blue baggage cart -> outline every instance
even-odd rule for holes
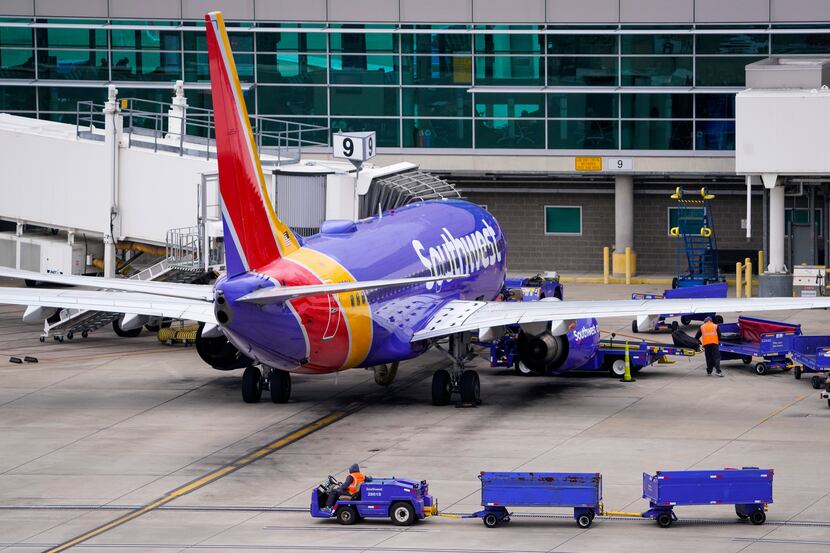
[[[738,359],[749,366],[757,356],[764,359],[753,366],[756,375],[765,375],[770,368],[788,370],[793,367],[793,361],[788,357],[795,348],[795,339],[801,335],[801,325],[750,317],[740,317],[736,323],[729,323],[718,325],[722,338],[719,345],[722,360],[733,360]]]
[[[660,527],[668,528],[677,518],[673,511],[674,507],[682,505],[734,505],[737,516],[743,520],[749,520],[752,524],[759,525],[766,521],[766,506],[773,502],[772,486],[774,473],[772,469],[759,469],[752,466],[740,469],[676,471],[657,471],[654,476],[643,473],[643,498],[649,500],[651,508],[640,516],[655,519]]]
[[[487,528],[492,528],[510,520],[508,507],[564,507],[573,508],[574,518],[581,529],[590,527],[595,516],[602,511],[602,475],[598,473],[511,472],[510,472],[481,472],[481,505],[485,508],[463,518],[481,518]]]
[[[712,284],[665,290],[663,294],[631,293],[631,300],[687,299],[692,298],[727,298],[728,286],[725,282]],[[694,321],[703,321],[707,317],[711,317],[718,324],[723,322],[723,318],[714,313],[666,313],[658,316],[654,324],[654,331],[668,330],[672,332],[678,329],[679,325],[677,321],[667,322],[668,318],[680,317],[680,324],[687,325]],[[632,332],[641,332],[638,328],[636,319],[632,323]]]
[[[815,373],[810,380],[814,389],[820,389],[825,385],[827,373],[830,369],[830,336],[796,336],[793,341],[792,359],[795,364],[793,376],[797,379],[801,379],[803,373]]]

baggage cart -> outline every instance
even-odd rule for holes
[[[811,384],[815,390],[824,386],[830,366],[830,336],[796,336],[793,341],[792,359],[795,365],[793,372],[795,379],[801,379],[804,373],[814,373],[811,379]]]
[[[801,325],[750,317],[740,317],[736,323],[728,323],[719,325],[721,336],[719,347],[722,360],[741,360],[744,364],[751,365],[756,357],[763,358],[753,366],[755,373],[759,375],[764,375],[771,369],[788,370],[794,366],[792,361],[788,356],[795,348],[794,342],[797,336],[801,336]]]

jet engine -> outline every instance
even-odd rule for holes
[[[551,374],[576,369],[586,364],[597,352],[599,345],[599,332],[596,319],[580,319],[567,325],[565,333],[552,332],[563,328],[562,323],[554,324],[549,324],[546,330],[539,334],[535,335],[528,333],[524,329],[520,330],[517,340],[517,350],[520,363],[531,371],[542,374]]]
[[[196,349],[201,359],[214,368],[218,370],[232,370],[245,367],[250,365],[254,362],[242,353],[234,346],[229,342],[226,336],[222,335],[214,337],[203,337],[202,333],[205,325],[201,323],[198,329],[196,339]]]

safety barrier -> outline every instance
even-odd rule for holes
[[[630,247],[625,247],[625,258],[624,262],[625,268],[625,284],[631,285],[633,261],[632,252]],[[610,280],[610,247],[606,246],[603,249],[603,284],[609,284]]]
[[[739,262],[736,263],[736,298],[742,298],[742,287],[743,285],[745,297],[750,298],[752,297],[752,264],[751,259],[747,257],[743,263]]]

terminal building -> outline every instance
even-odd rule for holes
[[[678,186],[693,192],[705,187],[717,197],[711,202],[722,262],[727,265],[768,247],[768,196],[759,176],[736,172],[736,94],[746,89],[747,66],[773,58],[792,64],[830,56],[830,3],[820,0],[208,0],[6,0],[0,3],[0,112],[77,125],[81,116],[78,101],[106,102],[109,84],[118,87],[118,97],[170,102],[175,81],[182,81],[189,108],[210,108],[209,76],[203,16],[207,11],[223,10],[251,116],[313,125],[304,137],[318,144],[303,153],[320,159],[330,155],[331,131],[377,131],[379,166],[409,162],[452,183],[465,198],[488,207],[503,225],[510,243],[510,268],[516,270],[602,271],[602,247],[634,250],[639,273],[675,273],[677,240],[669,234],[677,219],[677,202],[669,198]],[[818,170],[784,177],[784,265],[824,263],[828,239],[828,182]]]

